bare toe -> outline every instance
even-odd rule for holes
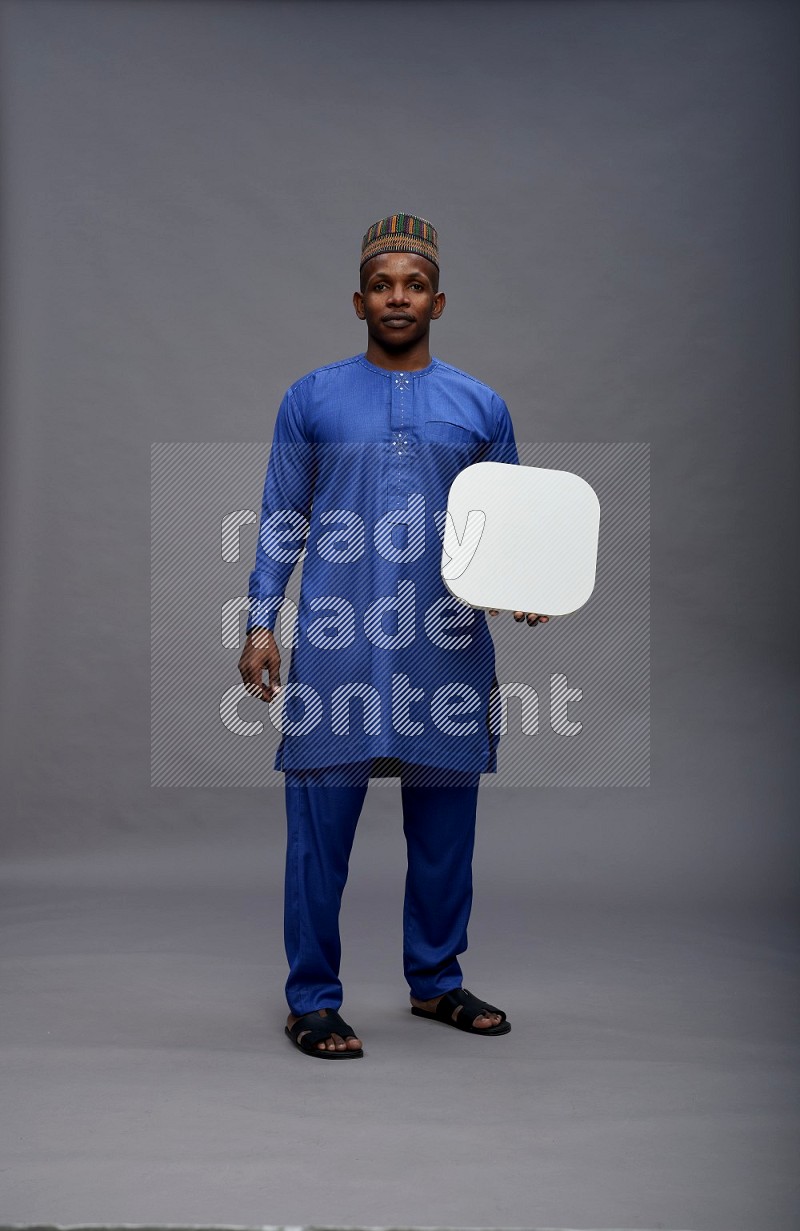
[[[473,1024],[481,1029],[485,1029],[490,1028],[498,1024],[501,1020],[499,1015],[494,1013],[490,1014],[482,1014],[477,1017]]]

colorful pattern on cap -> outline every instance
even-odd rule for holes
[[[387,252],[413,252],[426,258],[439,268],[438,243],[438,235],[436,229],[426,220],[410,214],[398,213],[382,219],[370,226],[362,240],[361,265],[375,256]]]

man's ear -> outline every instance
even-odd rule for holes
[[[443,313],[446,303],[446,298],[444,292],[437,292],[434,299],[433,309],[431,315],[431,319],[438,319]]]
[[[359,290],[353,293],[353,305],[357,316],[362,320],[366,319],[366,316],[364,304],[364,296]]]

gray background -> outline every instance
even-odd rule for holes
[[[797,8],[774,3],[163,3],[7,1],[2,6],[3,671],[5,1054],[3,1212],[5,1220],[415,1223],[784,1229],[795,1224],[795,938],[788,913],[795,880],[797,301]],[[149,466],[151,441],[263,441],[265,453],[281,392],[309,368],[363,350],[364,334],[349,305],[362,230],[393,209],[417,211],[439,227],[448,308],[433,337],[433,352],[495,386],[509,403],[521,441],[648,441],[652,447],[652,775],[649,789],[487,791],[483,799],[466,986],[509,1009],[511,1036],[481,1041],[417,1021],[406,1012],[398,932],[404,858],[396,791],[369,792],[343,913],[345,1013],[368,1042],[364,1065],[331,1072],[293,1053],[281,1033],[284,962],[280,937],[283,818],[280,791],[152,789],[149,784]],[[187,593],[185,651],[175,665],[176,688],[191,690],[204,665]]]

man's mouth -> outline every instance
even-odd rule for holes
[[[413,323],[415,319],[411,316],[406,314],[393,314],[382,317],[384,323]]]

